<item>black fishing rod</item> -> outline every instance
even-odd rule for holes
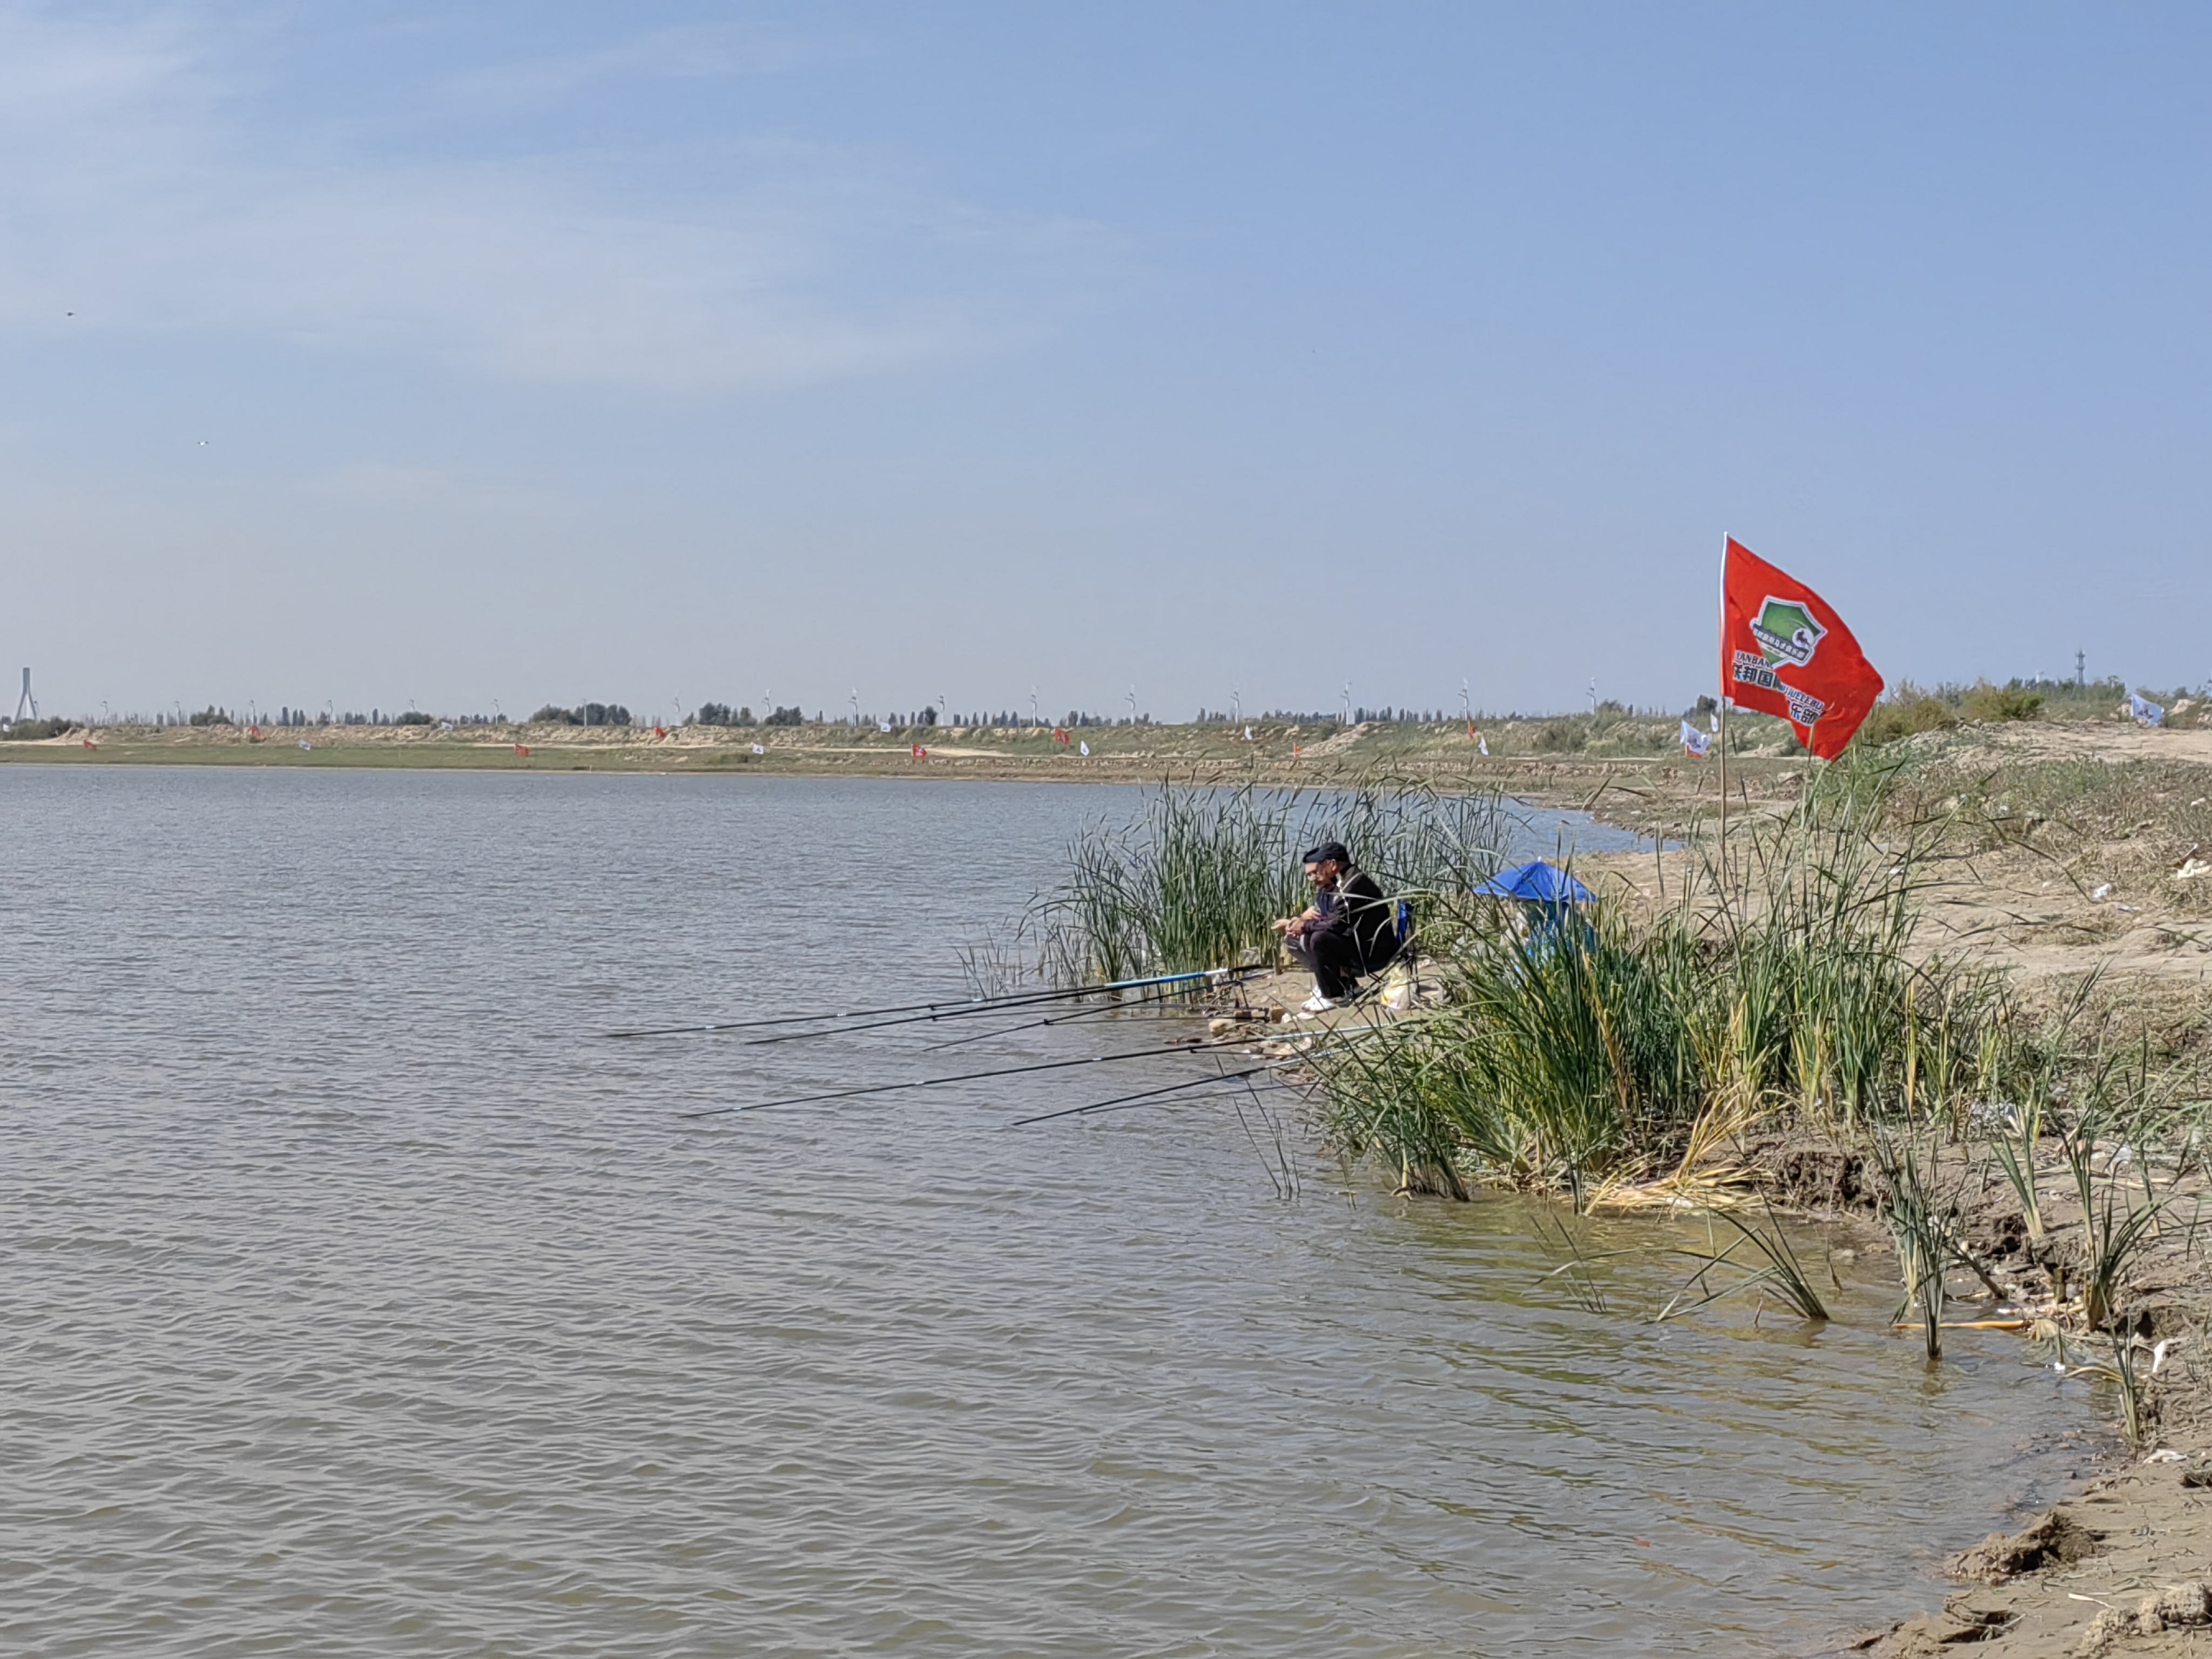
[[[981,1006],[967,1005],[818,1030],[785,1033],[749,1039],[740,1046],[765,1046],[969,1017],[973,1014],[1009,1012],[1019,1007],[1041,1005],[1050,1000],[1065,1000],[1111,989],[1133,988],[1146,981],[1126,981],[1118,986],[1086,988],[1079,991],[1033,994],[1036,1002],[1004,1001]],[[1242,983],[1243,977],[1266,970],[1257,969],[1212,970],[1217,984]],[[1165,1001],[1167,994],[1136,999],[1139,1003]],[[1035,1023],[1047,1024],[1058,1023],[1049,1019]],[[1190,975],[1177,975],[1176,980],[1188,979]],[[1021,1024],[1006,1030],[1024,1029]]]
[[[1018,1127],[1066,1117],[1121,1109],[1149,1102],[1164,1096],[1249,1078],[1272,1069],[1266,1066],[1255,1066],[1246,1069],[1206,1076],[1097,1102],[1016,1120],[1010,1127]],[[1242,1094],[1243,1091],[1230,1090],[1227,1093]]]
[[[1132,1060],[1161,1058],[1174,1054],[1206,1051],[1199,1042],[1164,1045],[1142,1049],[1034,1063],[942,1078],[912,1079],[678,1114],[684,1119],[696,1119],[826,1101],[841,1100],[972,1081],[992,1079]]]
[[[933,1054],[1024,1031],[1068,1024],[1111,1015],[1129,1013],[1139,1009],[1163,1007],[1173,999],[1167,997],[1146,997],[1127,1004],[1116,1004],[1036,1020],[1025,1021],[946,1039],[924,1046],[918,1053]]]
[[[708,1033],[939,1011],[983,1012],[1068,1000],[1122,990],[1206,980],[1224,980],[1265,971],[1258,968],[1218,969],[1147,977],[1053,991],[1013,994],[1006,996],[919,1003],[866,1009],[662,1027],[623,1030],[600,1034],[609,1039]]]

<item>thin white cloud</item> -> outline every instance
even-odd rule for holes
[[[457,73],[445,82],[449,94],[466,103],[499,106],[549,102],[599,83],[641,79],[716,79],[779,74],[849,55],[852,48],[842,43],[733,24],[714,24],[663,28],[594,50],[532,57]]]
[[[0,6],[0,329],[72,327],[246,335],[344,350],[426,352],[509,379],[687,391],[784,385],[872,374],[988,349],[1039,327],[1085,287],[1112,245],[1095,226],[993,213],[881,183],[835,153],[757,146],[743,152],[744,182],[712,195],[664,196],[645,179],[612,188],[607,155],[496,161],[308,156],[303,135],[251,128],[227,95],[216,43],[167,21],[118,26]],[[656,35],[561,71],[574,77],[713,57],[684,32]]]

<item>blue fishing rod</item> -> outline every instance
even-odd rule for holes
[[[1021,1008],[1121,991],[1207,981],[1215,983],[1237,982],[1267,969],[1252,968],[1215,969],[1145,977],[1052,991],[1018,994],[1000,997],[935,1001],[866,1009],[651,1028],[627,1029],[601,1034],[610,1040],[675,1035],[708,1034],[804,1024],[871,1019],[882,1016],[913,1016],[918,1019],[950,1018]],[[872,1029],[870,1025],[840,1025],[837,1031]],[[887,1018],[884,1024],[909,1023]]]

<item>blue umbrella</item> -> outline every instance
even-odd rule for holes
[[[1503,872],[1474,890],[1477,895],[1497,896],[1553,906],[1592,902],[1595,896],[1574,877],[1540,860]]]

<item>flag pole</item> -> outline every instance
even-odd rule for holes
[[[1718,701],[1718,740],[1721,754],[1719,768],[1720,809],[1719,820],[1719,860],[1724,889],[1728,877],[1726,836],[1728,824],[1727,717],[1729,704],[1729,643],[1726,606],[1726,585],[1729,538],[1724,534],[1718,593],[1719,611],[1718,614],[1721,671]]]

